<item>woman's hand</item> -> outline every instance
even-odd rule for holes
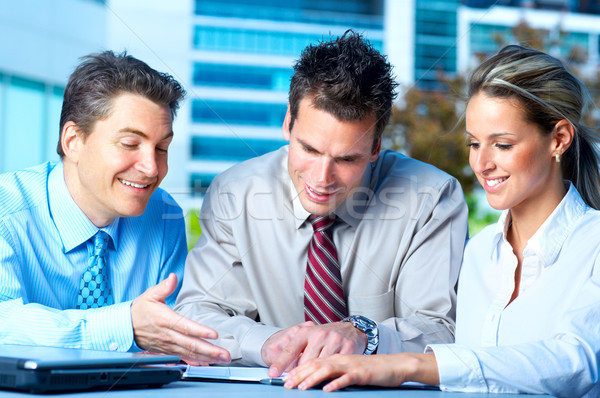
[[[336,355],[326,358],[313,359],[301,365],[289,372],[285,379],[285,388],[297,388],[303,390],[310,388],[320,383],[332,380],[323,387],[324,391],[334,391],[350,385],[373,385],[390,387],[399,385],[406,381],[415,381],[436,386],[439,382],[439,378],[435,356],[431,354],[416,354],[404,353],[391,355]]]

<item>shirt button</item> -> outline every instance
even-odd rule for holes
[[[109,349],[112,351],[116,351],[118,348],[118,344],[115,342],[113,342],[109,344]]]

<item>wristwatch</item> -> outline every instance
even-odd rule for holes
[[[353,326],[366,334],[367,338],[367,345],[363,355],[371,355],[377,350],[379,341],[379,333],[377,325],[374,321],[366,317],[359,315],[353,315],[342,319],[342,322],[351,322]]]

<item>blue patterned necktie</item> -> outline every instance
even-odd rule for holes
[[[114,302],[112,291],[107,275],[107,270],[105,266],[105,255],[108,243],[109,235],[103,231],[98,231],[94,238],[94,250],[88,262],[88,267],[83,274],[80,283],[77,305],[78,309],[98,308],[104,305],[112,305]]]

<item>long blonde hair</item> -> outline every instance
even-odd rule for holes
[[[543,52],[515,45],[510,45],[503,48],[496,54],[479,65],[472,74],[469,82],[468,93],[469,98],[481,91],[490,97],[516,98],[524,105],[523,109],[526,120],[539,126],[544,133],[550,134],[558,121],[565,119],[574,126],[575,134],[572,144],[563,155],[561,162],[561,170],[564,178],[569,179],[577,188],[586,204],[596,209],[600,209],[600,179],[598,146],[600,142],[600,135],[597,130],[583,124],[583,114],[593,102],[583,84],[565,68],[559,60]]]

